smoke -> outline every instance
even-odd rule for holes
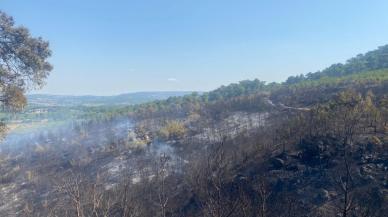
[[[147,155],[159,156],[162,154],[166,154],[170,156],[175,156],[175,150],[170,144],[158,141],[154,141],[147,143],[141,140],[134,130],[135,122],[129,118],[124,118],[117,118],[100,121],[73,121],[58,127],[52,128],[41,128],[26,132],[12,132],[6,136],[0,145],[0,153],[14,155],[33,155],[38,152],[42,153],[47,152],[53,153],[57,152],[64,153],[64,158],[75,159],[90,158],[94,158],[93,153],[110,152],[114,150],[119,153],[129,154],[135,152],[141,152]]]

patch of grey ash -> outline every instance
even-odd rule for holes
[[[243,132],[249,132],[265,125],[269,114],[266,112],[249,113],[247,112],[234,112],[212,127],[203,129],[203,132],[194,136],[194,139],[201,141],[207,141],[212,140],[212,142],[217,142],[221,141],[223,136],[227,135],[228,137],[233,138],[237,136]]]
[[[131,177],[133,183],[141,182],[140,174],[140,170],[151,170],[150,166],[156,163],[160,157],[168,157],[170,165],[174,165],[178,162],[178,157],[175,152],[175,150],[169,143],[163,142],[158,142],[154,141],[154,142],[140,150],[127,151],[113,158],[108,162],[102,166],[103,173],[107,173],[106,174],[108,178],[106,184],[106,188],[109,189],[115,186],[119,182],[123,175],[126,175]]]
[[[21,183],[10,183],[8,184],[4,184],[0,186],[0,213],[5,216],[17,216],[18,214],[22,209],[22,204],[24,196],[28,194],[28,189],[21,187],[24,185]]]

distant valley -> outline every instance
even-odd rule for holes
[[[153,92],[141,92],[127,93],[118,95],[106,96],[82,95],[81,96],[65,95],[36,94],[28,95],[27,97],[30,107],[45,106],[90,106],[113,105],[130,105],[144,103],[156,100],[162,100],[166,99],[170,97],[177,97],[186,95],[191,93],[194,91],[155,91]]]
[[[82,96],[60,95],[38,94],[27,95],[28,105],[26,108],[19,112],[10,114],[8,113],[0,113],[0,118],[8,123],[8,128],[13,134],[28,133],[34,132],[43,128],[50,129],[63,126],[70,123],[86,120],[100,119],[108,116],[112,113],[120,113],[122,110],[125,111],[127,107],[157,100],[164,100],[173,97],[179,97],[193,93],[190,91],[164,91],[158,92],[141,92],[129,93],[111,96],[100,96],[86,95]]]

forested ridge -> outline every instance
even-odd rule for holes
[[[212,91],[201,93],[194,93],[181,97],[171,97],[166,100],[156,100],[151,102],[133,106],[123,106],[116,109],[111,107],[109,111],[102,107],[100,113],[98,107],[92,108],[96,113],[106,114],[111,117],[119,115],[126,115],[130,113],[140,116],[144,113],[146,115],[160,112],[178,114],[189,113],[201,106],[207,105],[212,106],[217,106],[217,104],[230,103],[235,110],[244,110],[252,108],[254,110],[263,110],[268,109],[267,105],[262,102],[263,98],[272,96],[275,100],[283,92],[292,92],[299,91],[308,93],[307,89],[318,91],[322,89],[336,88],[339,89],[353,88],[366,89],[370,86],[379,86],[384,87],[388,79],[388,69],[386,63],[388,60],[388,45],[380,47],[376,50],[364,54],[360,54],[353,58],[347,60],[345,64],[337,63],[321,71],[294,76],[290,76],[285,82],[279,83],[274,82],[270,83],[257,79],[251,80],[246,80],[220,87]],[[93,118],[93,114],[89,117]],[[101,118],[99,114],[97,118]]]
[[[373,51],[368,52],[364,54],[360,54],[352,58],[347,60],[345,64],[340,63],[334,64],[324,70],[313,73],[307,73],[306,75],[302,74],[298,76],[292,76],[287,79],[286,83],[290,84],[295,83],[306,80],[315,80],[320,79],[324,77],[338,77],[360,73],[367,71],[371,71],[388,68],[387,60],[388,58],[388,45],[384,45]]]
[[[298,95],[297,92],[301,92],[303,98],[306,104],[310,99],[303,92],[308,94],[312,97],[328,97],[323,92],[333,89],[334,93],[341,89],[357,89],[365,93],[365,90],[372,88],[380,94],[384,93],[388,78],[388,44],[365,54],[360,54],[353,58],[347,60],[345,64],[337,63],[321,71],[304,75],[294,76],[290,76],[284,83],[267,83],[258,79],[252,80],[247,80],[221,87],[215,90],[201,94],[194,94],[182,97],[173,97],[167,100],[156,101],[129,108],[137,115],[142,113],[159,112],[168,109],[172,110],[177,109],[181,111],[191,110],[186,107],[193,107],[197,104],[212,106],[212,105],[223,104],[230,102],[232,109],[243,110],[250,109],[252,105],[255,111],[268,109],[263,102],[263,98],[270,97],[274,99],[290,97],[292,95]],[[289,100],[283,103],[296,103],[295,101]],[[323,91],[322,94],[310,94],[315,92]],[[250,104],[254,101],[254,105]],[[303,106],[302,102],[299,106]],[[319,103],[319,100],[314,103]]]

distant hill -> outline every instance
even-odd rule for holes
[[[141,92],[129,93],[111,96],[101,96],[85,95],[81,96],[63,95],[37,94],[32,94],[27,96],[29,105],[33,107],[36,106],[88,106],[111,105],[130,105],[143,103],[152,101],[157,100],[161,100],[166,99],[170,97],[182,96],[187,95],[192,93],[192,91],[162,91],[160,92]]]

